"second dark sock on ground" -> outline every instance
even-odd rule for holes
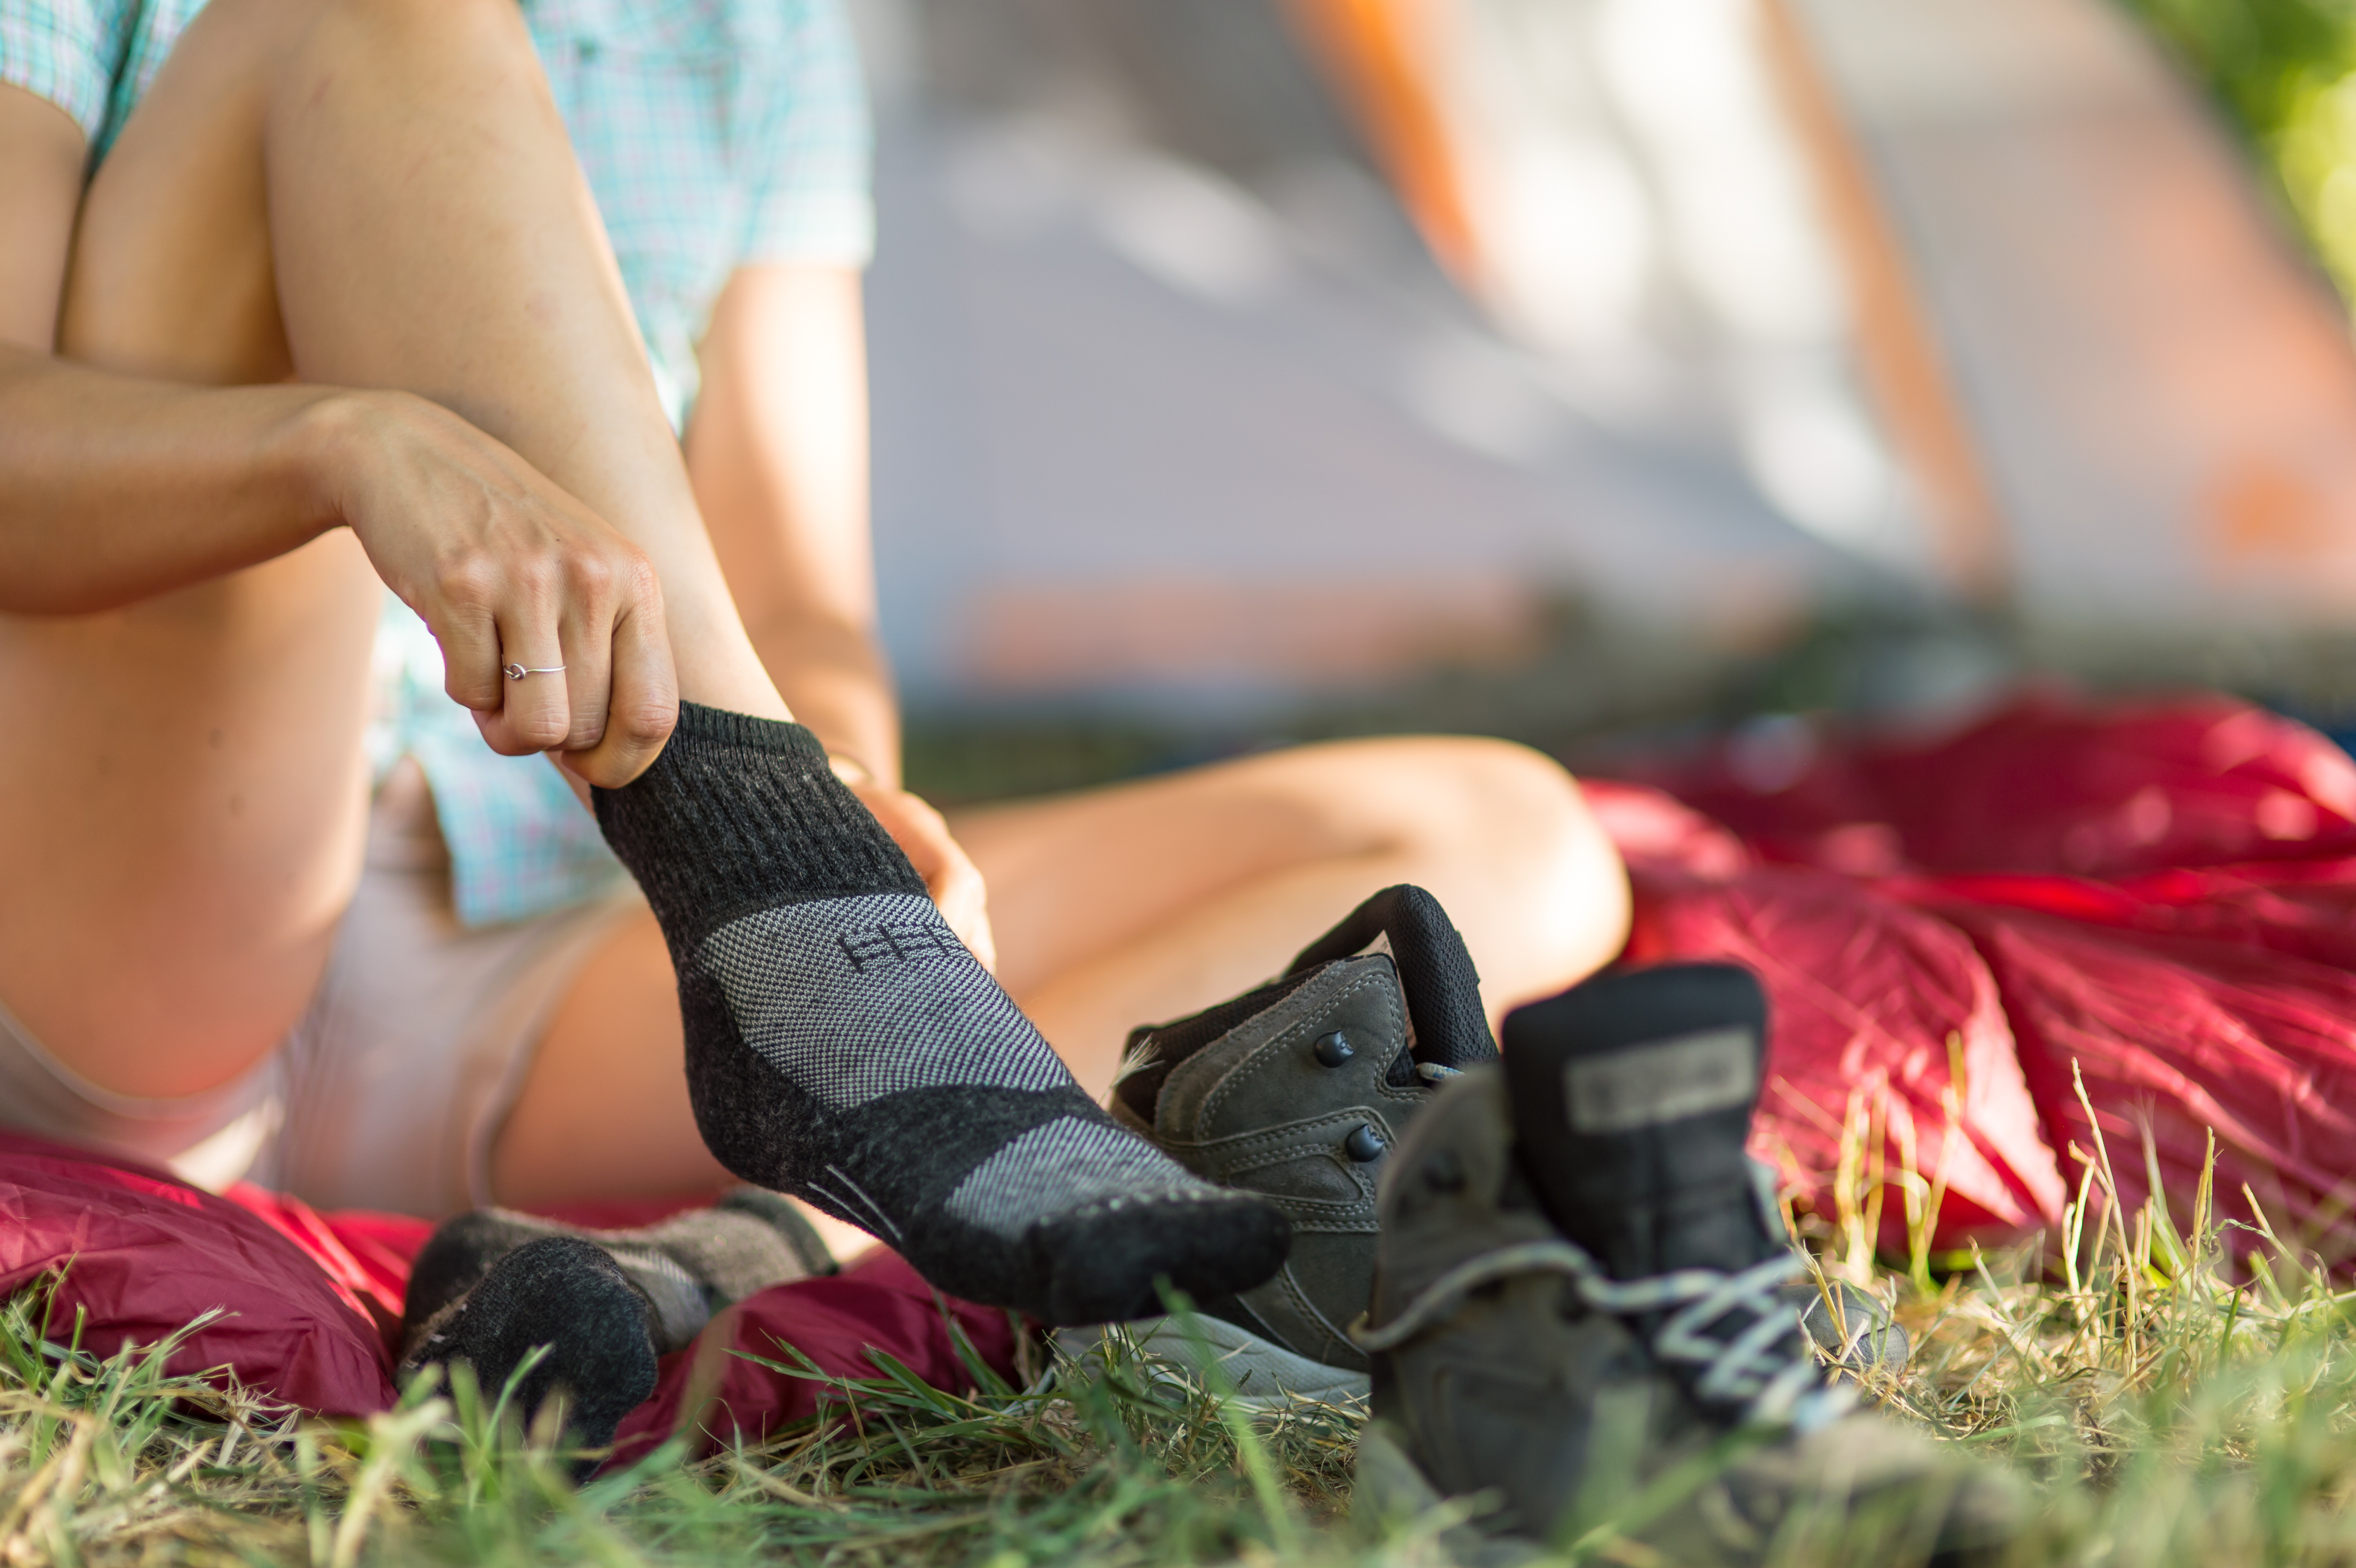
[[[627,1230],[591,1230],[496,1207],[468,1211],[441,1224],[413,1261],[404,1299],[403,1354],[408,1355],[428,1324],[480,1284],[502,1260],[532,1240],[560,1235],[577,1237],[600,1248],[648,1299],[657,1349],[665,1354],[685,1348],[719,1310],[769,1286],[813,1275],[832,1274],[837,1266],[815,1230],[782,1195],[745,1187],[730,1193],[711,1208],[691,1209],[648,1226]]]
[[[646,893],[665,933],[680,985],[690,1089],[701,1133],[717,1157],[744,1180],[794,1193],[881,1237],[942,1290],[1063,1324],[1109,1320],[1158,1312],[1157,1278],[1201,1297],[1257,1285],[1281,1264],[1288,1234],[1282,1216],[1258,1200],[1201,1182],[1109,1119],[1080,1089],[1051,1048],[947,925],[906,858],[833,772],[809,730],[683,703],[672,740],[647,774],[621,790],[594,792],[599,824]]]
[[[470,1367],[486,1406],[498,1401],[532,1351],[546,1351],[511,1390],[513,1412],[528,1424],[551,1395],[562,1392],[569,1401],[565,1434],[570,1442],[595,1449],[610,1444],[620,1420],[653,1393],[659,1376],[656,1313],[645,1295],[605,1250],[578,1235],[539,1236],[504,1254],[463,1296],[444,1304],[429,1319],[409,1325],[400,1372],[403,1381],[423,1366]]]

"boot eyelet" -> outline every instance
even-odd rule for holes
[[[1370,1162],[1385,1153],[1387,1146],[1376,1129],[1370,1124],[1362,1124],[1348,1134],[1344,1142],[1344,1150],[1353,1161],[1359,1163]]]
[[[1326,1068],[1338,1068],[1354,1059],[1356,1053],[1355,1049],[1342,1030],[1335,1030],[1319,1038],[1314,1043],[1312,1049],[1316,1060]]]

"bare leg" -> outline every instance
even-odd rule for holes
[[[1275,974],[1290,956],[1374,891],[1403,880],[1427,887],[1460,926],[1481,974],[1493,1020],[1513,1005],[1560,989],[1608,962],[1624,939],[1628,912],[1625,874],[1567,773],[1539,754],[1499,741],[1405,738],[1306,747],[1108,790],[967,813],[951,823],[989,881],[1003,982],[1093,1093],[1109,1087],[1129,1029],[1196,1010]]]
[[[625,532],[650,556],[661,577],[683,694],[770,717],[785,711],[736,623],[653,389],[606,247],[519,15],[502,0],[215,0],[188,29],[92,185],[80,218],[59,338],[67,356],[132,373],[220,384],[301,378],[423,392],[466,414]],[[359,740],[377,587],[355,544],[340,533],[271,564],[104,616],[0,619],[0,732],[34,740],[0,749],[0,997],[72,1067],[118,1093],[187,1093],[230,1077],[271,1050],[305,1004],[357,872],[363,784]]]

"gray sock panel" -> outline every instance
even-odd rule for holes
[[[949,929],[900,850],[829,766],[822,748],[807,729],[685,704],[667,750],[637,782],[594,795],[604,834],[645,891],[666,935],[680,983],[691,1093],[702,1136],[719,1159],[747,1182],[790,1192],[878,1235],[946,1291],[1062,1322],[1094,1321],[1154,1311],[1157,1276],[1206,1296],[1268,1276],[1282,1260],[1287,1232],[1274,1210],[1199,1181],[1108,1119],[1078,1087],[1047,1043]]]

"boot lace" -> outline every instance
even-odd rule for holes
[[[1622,1282],[1607,1276],[1588,1253],[1562,1239],[1511,1244],[1477,1256],[1433,1279],[1388,1323],[1376,1327],[1363,1314],[1348,1331],[1352,1340],[1371,1354],[1404,1344],[1453,1313],[1467,1295],[1482,1286],[1537,1272],[1568,1276],[1589,1308],[1620,1317],[1667,1313],[1646,1338],[1653,1355],[1703,1403],[1750,1425],[1811,1431],[1836,1419],[1854,1403],[1854,1391],[1846,1385],[1827,1385],[1797,1309],[1776,1290],[1807,1266],[1796,1253],[1782,1253],[1734,1273],[1688,1268]]]

